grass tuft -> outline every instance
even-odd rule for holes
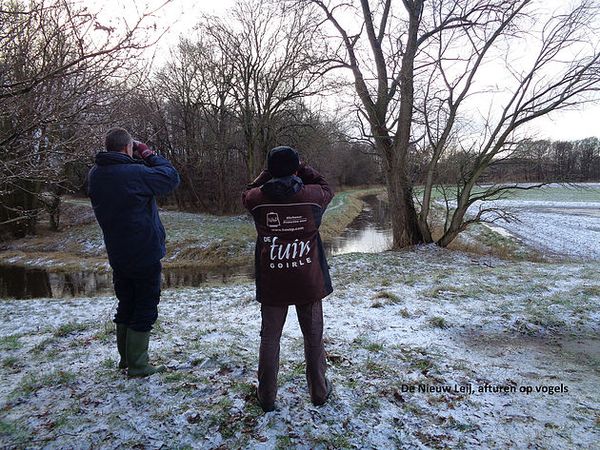
[[[90,325],[76,322],[69,322],[62,325],[57,328],[54,333],[54,337],[64,337],[70,335],[70,334],[84,331],[88,329]]]
[[[8,356],[2,360],[2,367],[11,369],[15,369],[18,368],[20,359],[18,357],[14,356]]]
[[[443,329],[448,328],[448,326],[449,326],[444,318],[439,316],[434,316],[429,319],[429,322],[433,327]]]
[[[387,305],[392,304],[398,304],[402,302],[401,298],[397,295],[392,292],[385,290],[376,293],[372,298],[373,302],[371,305],[372,308],[381,308]]]
[[[371,352],[380,352],[384,350],[384,345],[380,343],[370,343],[365,346],[365,349]]]
[[[20,341],[20,335],[10,335],[6,336],[0,337],[0,350],[4,351],[11,350],[17,350],[23,347],[23,345]]]
[[[73,372],[62,370],[56,370],[46,373],[40,374],[30,373],[25,375],[15,390],[12,394],[14,396],[28,395],[38,391],[39,390],[46,387],[54,387],[67,385],[74,381],[77,375]]]

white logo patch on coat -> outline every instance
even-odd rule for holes
[[[266,222],[268,227],[277,227],[281,226],[279,215],[275,212],[268,212],[266,218]]]

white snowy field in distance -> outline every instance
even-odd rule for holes
[[[489,227],[505,236],[510,235],[533,247],[544,255],[579,260],[600,260],[600,183],[552,184],[530,190],[519,190],[502,199],[485,202],[477,202],[470,208],[469,213],[475,213],[481,208],[497,207],[513,214],[517,219],[509,222],[502,220],[497,221]],[[518,186],[528,186],[522,183]]]

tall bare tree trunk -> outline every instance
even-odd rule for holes
[[[398,249],[424,242],[418,223],[418,217],[414,204],[412,184],[409,178],[405,162],[400,158],[398,158],[398,151],[386,152],[386,184],[392,223],[393,245],[393,249]]]
[[[390,207],[392,214],[393,248],[398,249],[424,242],[414,204],[412,182],[409,175],[408,161],[414,105],[414,63],[417,50],[417,36],[423,5],[423,0],[416,0],[411,3],[406,3],[406,8],[410,16],[406,48],[402,61],[400,73],[400,91],[401,95],[398,125],[393,146],[388,154],[388,169],[387,178]]]

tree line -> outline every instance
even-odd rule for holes
[[[600,181],[600,139],[592,137],[580,140],[570,141],[528,140],[521,142],[513,157],[497,163],[491,166],[488,174],[489,178],[500,181],[505,180],[525,182],[585,182]]]
[[[172,199],[180,209],[218,213],[240,213],[240,191],[262,169],[267,150],[283,143],[299,148],[304,159],[321,168],[337,187],[382,183],[380,164],[366,145],[346,135],[346,122],[305,100],[324,88],[321,77],[310,73],[316,63],[315,37],[304,34],[312,19],[300,12],[288,18],[267,2],[240,2],[232,12],[233,22],[207,16],[201,19],[193,38],[185,36],[154,71],[144,62],[144,50],[156,45],[155,11],[144,11],[134,22],[103,23],[97,14],[69,0],[56,0],[49,2],[11,2],[1,9],[0,64],[0,156],[2,181],[0,191],[0,235],[20,237],[34,232],[41,213],[49,214],[53,228],[59,227],[61,196],[69,191],[85,194],[85,179],[96,152],[102,149],[104,130],[113,125],[125,126],[137,137],[168,157],[181,174],[182,183]]]
[[[600,83],[597,45],[598,5],[585,0],[556,11],[543,11],[535,0],[422,0],[382,1],[292,0],[238,0],[226,18],[204,15],[162,62],[152,64],[145,54],[167,30],[156,30],[156,11],[147,10],[135,17],[105,23],[98,14],[69,0],[23,2],[12,0],[0,8],[0,234],[18,236],[34,232],[41,211],[47,211],[54,227],[59,227],[61,195],[81,189],[95,153],[101,148],[103,132],[111,125],[122,125],[173,161],[183,180],[172,201],[181,209],[222,214],[239,212],[239,193],[264,165],[266,153],[273,146],[285,144],[297,147],[305,160],[318,167],[337,187],[381,183],[387,187],[396,248],[427,241],[445,246],[472,222],[500,220],[504,212],[483,207],[473,214],[470,209],[475,202],[499,196],[511,186],[495,183],[483,191],[474,187],[487,181],[586,181],[598,178],[598,140],[563,142],[525,140],[527,124],[548,113],[591,100]],[[434,195],[437,186],[455,185],[452,201],[441,202]],[[436,209],[445,208],[446,222],[441,232],[434,233]],[[516,51],[527,44],[527,52]]]
[[[501,158],[495,159],[481,176],[481,182],[486,184],[493,183],[503,184],[512,183],[560,183],[595,182],[600,181],[600,139],[593,137],[571,141],[561,141],[524,139],[515,147],[514,151]],[[468,161],[468,155],[457,152],[452,158],[441,160],[439,164],[440,169],[437,180],[438,184],[453,185],[461,178],[464,165],[460,161]],[[418,185],[425,183],[424,171],[422,167],[415,167],[415,172]]]

